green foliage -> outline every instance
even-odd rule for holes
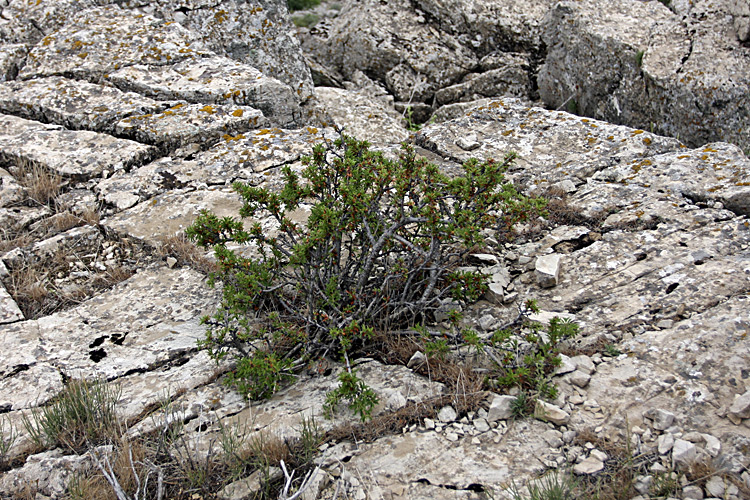
[[[374,391],[365,384],[356,374],[354,370],[340,372],[339,377],[340,386],[327,394],[326,402],[324,407],[324,411],[327,417],[331,417],[342,400],[345,399],[349,401],[348,407],[364,421],[371,418],[373,407],[380,401]]]
[[[292,22],[298,27],[306,27],[308,28],[313,26],[318,23],[320,19],[318,15],[311,13],[307,13],[301,16],[292,16]]]
[[[638,50],[636,53],[635,59],[636,63],[639,68],[642,66],[642,63],[645,52],[644,50]]]
[[[409,130],[415,132],[419,131],[422,127],[422,124],[415,122],[413,118],[413,108],[409,105],[405,110],[403,118],[404,122],[405,120],[406,128]]]
[[[622,354],[622,350],[621,352],[615,345],[611,344],[607,344],[604,348],[604,355],[612,357],[616,357]]]
[[[5,466],[9,452],[18,436],[17,430],[10,419],[4,414],[0,419],[0,467]]]
[[[257,350],[246,357],[242,357],[237,361],[237,365],[234,371],[228,374],[227,383],[235,386],[240,393],[252,399],[261,399],[270,397],[283,385],[293,380],[295,376],[291,373],[292,363],[289,359],[282,359],[274,353]]]
[[[566,111],[569,113],[574,114],[578,114],[579,109],[577,101],[574,99],[569,99],[566,105]]]
[[[287,0],[287,5],[290,12],[312,8],[320,4],[320,0]]]
[[[238,368],[228,380],[249,397],[267,397],[289,380],[293,371],[325,355],[345,357],[369,344],[375,330],[382,331],[407,327],[419,319],[429,319],[449,296],[462,303],[474,301],[485,291],[487,277],[477,272],[455,272],[472,248],[484,244],[483,230],[510,231],[515,223],[543,214],[544,200],[522,196],[503,176],[515,157],[510,153],[502,162],[470,160],[463,165],[464,175],[449,179],[433,164],[417,157],[412,147],[405,145],[397,161],[369,150],[368,143],[344,136],[332,143],[317,146],[302,161],[305,167],[301,175],[286,166],[283,170],[284,186],[279,192],[240,183],[232,185],[244,201],[239,216],[256,220],[245,225],[240,220],[203,211],[186,233],[199,246],[214,248],[219,271],[210,278],[223,284],[223,301],[215,315],[203,319],[208,328],[202,344],[216,360],[232,352],[238,359]],[[230,242],[248,246],[255,257],[245,257],[227,247]],[[309,216],[305,224],[297,223],[291,215],[309,206]],[[268,233],[257,220],[273,220],[276,229]]]
[[[62,446],[75,451],[88,444],[98,444],[119,435],[120,428],[115,409],[115,404],[119,398],[119,390],[102,381],[91,382],[83,380],[70,382],[65,389],[51,404],[32,410],[30,418],[24,417],[24,427],[34,442],[44,447]]]
[[[501,389],[520,388],[523,393],[527,392],[534,395],[553,400],[557,395],[557,389],[551,381],[552,372],[560,365],[559,345],[563,340],[576,337],[579,327],[575,322],[555,317],[550,322],[545,332],[540,324],[527,322],[519,330],[505,329],[494,331],[489,340],[489,344],[493,351],[493,359],[496,363],[494,384]],[[535,308],[535,303],[527,303],[528,307]]]
[[[577,498],[576,492],[577,484],[573,477],[557,472],[551,472],[539,478],[531,481],[527,484],[528,495],[522,494],[514,482],[508,490],[514,500],[573,500]]]

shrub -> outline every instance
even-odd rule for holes
[[[475,301],[486,288],[486,277],[479,272],[458,269],[469,252],[483,245],[485,231],[509,232],[514,223],[543,213],[543,201],[522,196],[503,176],[515,156],[509,153],[503,162],[470,160],[463,165],[464,175],[451,179],[440,173],[437,166],[417,157],[412,147],[405,144],[397,160],[389,160],[380,153],[368,150],[368,143],[344,136],[331,143],[315,146],[312,155],[304,158],[301,177],[288,166],[283,169],[284,187],[279,193],[237,182],[232,187],[244,200],[239,216],[256,219],[246,228],[240,220],[203,211],[186,234],[200,246],[214,248],[219,269],[209,283],[223,283],[223,300],[216,314],[203,320],[208,326],[204,345],[217,360],[232,352],[239,358],[239,368],[230,379],[247,397],[267,397],[302,366],[323,356],[341,356],[346,362],[349,376],[354,377],[348,356],[370,343],[375,329],[385,333],[430,320],[445,298],[463,302]],[[372,396],[357,383],[351,383],[352,393],[336,393],[339,399],[354,396],[374,405]],[[247,257],[227,247],[231,243],[248,245],[255,257]],[[295,222],[291,215],[309,206],[309,216],[305,223]],[[258,221],[264,218],[273,221],[275,228],[269,232]]]
[[[309,9],[316,6],[320,4],[320,0],[287,0],[288,11],[292,12],[300,10]]]

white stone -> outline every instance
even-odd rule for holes
[[[486,432],[490,430],[490,427],[486,419],[482,418],[478,418],[474,420],[473,419],[473,424],[477,431],[482,432]]]
[[[588,475],[597,473],[604,469],[604,463],[596,458],[590,456],[574,466],[573,469],[574,473],[578,475]]]
[[[712,435],[703,433],[702,435],[704,439],[705,443],[705,449],[708,454],[714,458],[718,456],[721,450],[721,442],[717,438]]]
[[[556,425],[563,425],[567,423],[570,417],[568,413],[556,406],[541,400],[537,400],[534,413],[535,418],[545,421],[551,422]]]
[[[585,388],[589,383],[591,379],[590,375],[580,370],[576,370],[569,375],[569,379],[572,384],[576,386],[581,388]]]
[[[514,396],[504,395],[497,395],[493,398],[488,411],[487,420],[490,422],[495,422],[499,420],[504,420],[512,417],[513,415],[511,405],[516,398]]]
[[[563,354],[559,355],[561,361],[560,365],[556,369],[554,373],[556,375],[561,375],[572,372],[576,370],[576,365],[571,359],[571,358]]]
[[[674,435],[667,433],[659,436],[657,440],[657,448],[659,453],[663,455],[667,454],[671,451],[674,444]]]
[[[729,409],[729,413],[734,416],[741,419],[750,418],[750,390],[749,390],[734,400]]]
[[[449,423],[455,421],[457,417],[457,414],[455,410],[452,406],[445,406],[439,410],[438,415],[438,421],[445,423]]]
[[[646,417],[652,420],[654,429],[663,431],[669,428],[672,424],[675,418],[674,414],[665,410],[659,409],[651,409],[644,413]]]
[[[558,283],[560,274],[561,262],[561,254],[551,254],[545,255],[537,257],[535,268],[535,273],[537,282],[541,287],[546,288],[555,287]]]
[[[673,466],[688,466],[693,463],[697,455],[697,448],[693,443],[680,439],[676,439],[672,449],[672,456]]]
[[[703,500],[704,496],[702,488],[699,486],[694,485],[690,485],[682,488],[682,496],[683,500]]]

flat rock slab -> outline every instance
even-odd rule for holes
[[[99,133],[86,131],[71,131],[55,125],[48,125],[8,115],[0,115],[0,161],[24,167],[30,165],[38,166],[64,176],[79,179],[85,179],[102,174],[105,170],[109,172],[124,170],[147,161],[155,154],[155,149],[149,146]]]
[[[339,444],[329,451],[325,458],[333,463],[344,458],[344,468],[365,483],[365,488],[376,498],[433,498],[437,499],[474,498],[468,495],[469,485],[481,485],[489,489],[500,490],[512,481],[519,483],[526,478],[542,471],[544,467],[540,461],[548,447],[542,436],[548,425],[532,420],[516,422],[495,444],[495,432],[486,433],[479,437],[479,444],[473,443],[471,437],[464,437],[454,441],[447,440],[446,435],[431,431],[406,433],[401,435],[388,436],[366,444],[359,443],[355,450],[350,443]],[[463,490],[467,492],[466,497],[456,495]],[[394,491],[399,494],[386,495]]]
[[[4,42],[14,44],[33,45],[46,35],[55,31],[86,9],[96,7],[96,0],[56,0],[52,2],[39,2],[33,1],[9,2],[3,6],[3,15],[0,19],[0,40]]]
[[[107,79],[121,89],[140,93],[159,100],[183,100],[194,103],[240,105],[253,107],[261,110],[274,125],[283,126],[294,125],[301,116],[298,96],[289,86],[277,80],[264,75],[253,67],[225,57],[214,56],[205,58],[188,60],[169,66],[150,66],[142,64],[128,66],[108,74]]]
[[[161,103],[132,92],[123,92],[114,87],[102,85],[56,76],[22,81],[14,81],[0,84],[0,112],[19,116],[38,121],[57,124],[73,130],[89,130],[98,132],[111,133],[117,122],[131,115],[153,114],[168,108],[169,103]]]
[[[226,185],[238,180],[245,181],[275,183],[282,178],[269,171],[273,168],[297,162],[301,156],[311,153],[314,145],[337,136],[333,130],[308,127],[299,130],[262,129],[232,136],[226,133],[213,148],[195,155],[192,160],[166,157],[127,173],[121,173],[99,182],[96,188],[101,200],[122,210],[132,207],[136,204],[172,189],[195,187],[201,189],[207,185]],[[180,213],[180,208],[175,208],[176,213]]]
[[[205,44],[216,53],[258,68],[264,74],[287,84],[301,100],[305,100],[313,95],[313,83],[294,28],[289,19],[286,2],[278,0],[255,0],[247,1],[225,0],[191,0],[189,9],[185,9],[183,0],[167,0],[159,3],[161,14],[167,18],[174,19],[201,36]]]
[[[417,133],[416,140],[419,145],[440,155],[461,163],[471,157],[502,159],[509,151],[515,151],[519,157],[510,175],[524,169],[518,180],[526,185],[557,182],[567,179],[580,183],[598,171],[622,163],[628,163],[671,151],[680,151],[680,143],[675,139],[658,136],[651,133],[580,117],[563,112],[551,112],[541,108],[526,106],[524,102],[513,98],[503,98],[475,108],[456,120],[428,126]],[[461,147],[460,140],[465,137],[468,130],[475,136],[478,147],[468,151]]]
[[[181,410],[187,418],[201,417],[191,423],[186,433],[198,454],[206,453],[219,436],[222,428],[236,428],[243,431],[249,440],[261,435],[267,439],[275,437],[283,439],[299,436],[302,419],[314,418],[322,433],[338,425],[359,421],[359,417],[342,401],[330,421],[322,416],[327,393],[339,386],[338,374],[343,368],[338,366],[329,375],[319,376],[301,375],[296,382],[265,400],[247,402],[231,389],[217,383],[195,389],[176,399],[173,406]],[[363,360],[356,367],[358,376],[378,395],[380,402],[373,410],[373,416],[396,410],[410,403],[417,403],[442,394],[445,386],[416,374],[404,366],[384,365],[374,360]],[[144,421],[134,432],[149,432],[154,424]]]
[[[179,103],[162,112],[132,115],[119,121],[114,128],[115,135],[158,146],[166,152],[190,144],[196,144],[205,149],[222,138],[226,140],[250,129],[268,124],[267,120],[259,110],[247,106],[225,105],[210,105]]]
[[[6,375],[0,382],[0,392],[24,373],[27,368],[38,363],[50,364],[69,377],[92,379],[97,378],[115,379],[136,371],[144,371],[165,365],[196,350],[198,339],[203,337],[206,328],[199,324],[201,315],[211,312],[218,299],[217,292],[206,287],[204,276],[189,269],[156,268],[140,272],[111,290],[97,296],[71,309],[36,320],[5,325],[0,332],[4,349],[0,365],[0,372]]]
[[[0,46],[0,82],[12,80],[16,77],[28,51],[28,47],[23,44],[13,44],[9,45]]]
[[[338,127],[344,128],[346,134],[373,143],[395,144],[407,140],[410,134],[404,126],[405,121],[402,116],[394,110],[392,104],[389,106],[385,103],[363,92],[329,87],[316,87],[316,96],[320,104]]]
[[[134,237],[156,247],[166,237],[173,236],[184,232],[186,228],[192,224],[202,210],[210,210],[220,217],[228,216],[236,218],[242,205],[239,195],[227,187],[220,189],[205,189],[196,191],[178,190],[170,191],[135,206],[111,217],[102,222],[103,226],[118,233]]]
[[[45,76],[59,75],[92,81],[96,81],[105,75],[120,68],[137,64],[165,65],[172,64],[189,58],[206,56],[211,53],[204,48],[197,35],[178,24],[146,15],[136,15],[113,5],[84,11],[72,17],[70,21],[57,31],[44,37],[30,52],[26,63],[19,76],[23,79]]]
[[[0,282],[0,324],[16,322],[24,319],[24,316],[16,303],[4,287]]]

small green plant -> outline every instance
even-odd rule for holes
[[[115,404],[119,398],[120,390],[103,381],[73,380],[51,404],[32,410],[30,418],[25,417],[22,423],[34,442],[43,447],[63,446],[75,452],[87,445],[104,442],[119,435],[121,431],[115,408]]]
[[[604,348],[604,354],[607,356],[612,357],[616,357],[622,354],[622,350],[621,352],[615,345],[611,344],[607,344]]]
[[[308,28],[313,26],[318,23],[320,19],[318,15],[311,13],[307,13],[301,16],[292,16],[292,22],[298,27],[304,27]]]
[[[546,474],[540,478],[529,481],[526,487],[528,491],[527,495],[522,493],[520,488],[513,481],[507,490],[512,496],[513,500],[573,500],[577,498],[576,493],[577,483],[572,476],[555,471]]]
[[[560,365],[559,346],[562,341],[576,336],[579,329],[578,324],[572,321],[556,317],[551,320],[546,330],[538,323],[530,323],[524,320],[528,312],[537,308],[534,303],[527,303],[526,308],[521,310],[517,322],[522,322],[521,328],[517,330],[508,328],[495,331],[488,341],[493,352],[492,359],[496,362],[495,385],[502,389],[517,387],[526,392],[549,399],[554,399],[557,395],[557,389],[551,381],[552,372]]]
[[[578,104],[576,100],[571,98],[567,101],[566,106],[566,111],[569,113],[574,114],[578,114],[579,109]]]
[[[635,59],[636,63],[639,68],[642,66],[643,59],[645,52],[644,50],[639,50],[636,52]]]
[[[243,199],[240,217],[256,219],[246,227],[241,220],[202,212],[186,234],[201,247],[213,247],[219,270],[211,276],[210,283],[223,283],[223,302],[215,314],[202,320],[209,327],[202,344],[216,360],[231,354],[237,358],[237,369],[226,379],[248,397],[267,397],[293,378],[293,373],[327,355],[346,361],[347,375],[342,376],[342,390],[333,394],[329,409],[344,397],[361,417],[369,416],[375,397],[350,369],[349,354],[360,352],[373,341],[375,330],[382,332],[407,328],[419,321],[429,321],[447,297],[462,303],[474,301],[485,291],[487,277],[478,272],[456,272],[472,249],[484,243],[483,231],[510,232],[515,223],[544,214],[544,200],[522,196],[503,176],[516,157],[510,153],[502,162],[470,160],[463,165],[464,175],[449,179],[433,164],[417,157],[413,148],[405,144],[397,161],[369,150],[368,143],[344,136],[333,142],[316,146],[302,161],[305,168],[301,175],[285,166],[283,187],[279,193],[237,182],[232,187]],[[255,258],[242,256],[227,246],[231,242],[250,246]],[[309,216],[304,224],[294,221],[290,214],[309,209]],[[269,232],[258,222],[263,217],[276,226]]]
[[[403,118],[405,122],[407,129],[414,132],[418,131],[422,128],[422,124],[415,122],[413,116],[413,109],[410,105],[404,109],[404,116]]]
[[[339,378],[340,386],[328,393],[324,409],[325,415],[329,418],[333,416],[336,408],[340,403],[343,398],[349,401],[348,407],[364,421],[371,418],[373,408],[380,401],[373,390],[366,385],[364,381],[359,378],[354,370],[340,372]]]
[[[320,0],[287,0],[288,10],[291,12],[308,9],[312,8],[320,4]]]
[[[521,390],[510,405],[511,412],[513,419],[521,419],[533,413],[535,401],[534,401],[525,390]]]
[[[303,416],[300,423],[300,445],[301,443],[300,459],[305,463],[312,463],[313,458],[318,452],[318,448],[323,443],[324,435],[313,415],[308,418]]]
[[[4,467],[7,463],[9,452],[16,440],[18,435],[17,430],[10,419],[4,415],[0,419],[0,468]]]
[[[669,471],[654,474],[652,483],[649,489],[650,498],[659,499],[664,499],[676,496],[679,486],[678,477],[676,473]]]

